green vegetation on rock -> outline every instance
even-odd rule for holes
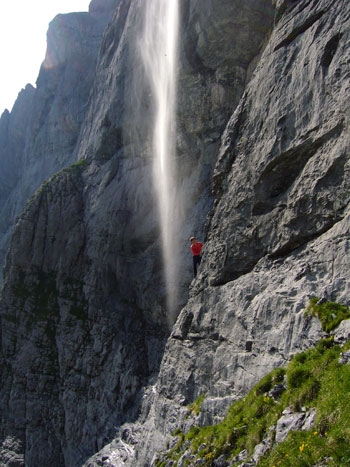
[[[246,450],[246,458],[249,460],[258,444],[267,439],[272,440],[272,448],[258,462],[258,467],[302,467],[317,466],[344,467],[350,465],[350,365],[339,363],[340,353],[350,349],[350,341],[342,347],[335,345],[332,338],[321,340],[316,347],[295,356],[286,368],[278,368],[269,374],[252,389],[246,397],[233,403],[223,421],[215,426],[194,426],[186,433],[177,433],[179,439],[174,447],[159,457],[158,465],[177,465],[181,457],[182,466],[201,465],[210,466],[219,465],[215,461],[220,458],[220,465],[237,466],[242,464],[242,459],[237,455]],[[295,412],[304,412],[314,408],[316,412],[316,419],[311,431],[290,431],[286,439],[278,444],[274,442],[277,423],[286,407]],[[273,397],[271,391],[278,386],[281,390],[279,398]]]
[[[201,406],[205,398],[205,394],[203,394],[197,398],[189,407],[190,411],[194,413],[195,415],[199,415],[201,408]]]
[[[349,307],[343,305],[335,302],[328,302],[330,301],[321,302],[318,297],[314,297],[310,299],[310,303],[307,309],[307,314],[318,317],[321,322],[323,330],[328,333],[337,327],[342,320],[350,318],[350,311]]]

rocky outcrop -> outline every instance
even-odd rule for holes
[[[324,334],[317,319],[303,315],[310,296],[317,295],[348,304],[349,236],[349,168],[348,73],[349,17],[344,1],[279,1],[251,0],[247,2],[192,0],[182,2],[178,110],[178,186],[187,203],[180,217],[181,230],[179,262],[185,271],[179,281],[179,316],[167,316],[157,213],[154,196],[149,131],[152,125],[151,100],[140,59],[142,48],[136,38],[141,27],[144,1],[121,0],[115,4],[113,20],[105,30],[84,123],[64,143],[53,129],[56,122],[63,126],[60,115],[50,111],[31,147],[51,134],[56,135],[52,159],[63,165],[49,164],[52,171],[70,165],[72,153],[80,161],[51,177],[33,196],[17,221],[6,263],[1,305],[1,462],[16,465],[151,465],[157,449],[163,449],[174,428],[190,426],[187,405],[205,393],[200,423],[211,423],[222,418],[230,402],[247,392],[266,372],[287,362],[291,355],[315,344]],[[192,281],[187,237],[193,233],[206,241],[198,278]],[[37,84],[46,82],[46,105],[54,97],[61,82],[52,70],[43,68]],[[84,21],[100,11],[100,3],[94,0]],[[69,52],[62,45],[44,63]],[[78,103],[72,98],[72,114],[77,115]],[[67,91],[73,85],[67,73]]]

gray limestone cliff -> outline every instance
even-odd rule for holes
[[[145,458],[150,462],[154,454],[147,446],[154,445],[163,449],[175,428],[186,427],[186,406],[205,393],[200,423],[213,423],[223,417],[228,406],[234,399],[243,395],[272,368],[282,365],[295,353],[315,344],[324,334],[318,321],[305,318],[305,309],[311,296],[316,296],[349,304],[349,288],[349,180],[349,29],[350,11],[344,2],[325,2],[281,2],[272,34],[240,102],[223,132],[212,182],[215,199],[213,208],[208,218],[207,235],[200,273],[192,283],[189,300],[181,312],[167,344],[155,390],[154,400],[149,409],[140,443],[147,436],[147,442],[136,464],[142,466]]]
[[[95,72],[96,63],[103,32],[113,13],[116,0],[95,0],[91,2],[89,12],[57,15],[50,24],[47,36],[47,49],[46,56],[41,66],[35,88],[29,84],[20,92],[11,112],[5,111],[0,120],[0,158],[1,162],[0,183],[0,264],[3,265],[5,253],[15,220],[29,197],[48,177],[76,160],[75,149],[82,123],[84,119]]]
[[[106,2],[114,17],[105,29],[98,54],[86,67],[82,89],[73,87],[82,77],[76,66],[41,69],[36,90],[28,86],[19,99],[30,101],[39,118],[28,121],[24,112],[2,114],[0,134],[9,149],[0,155],[9,176],[1,176],[1,195],[7,204],[23,185],[23,202],[42,180],[42,186],[33,194],[18,217],[7,253],[1,299],[1,323],[0,460],[4,466],[39,466],[155,465],[158,450],[164,449],[174,429],[189,426],[187,406],[205,393],[199,423],[220,421],[230,403],[245,394],[268,371],[287,362],[293,354],[314,345],[324,335],[319,321],[304,314],[311,295],[349,304],[349,74],[350,10],[345,0],[286,1],[250,0],[244,3],[236,1],[182,0],[181,5],[181,30],[177,122],[178,185],[187,202],[181,218],[181,235],[176,246],[183,273],[177,285],[180,292],[175,317],[167,314],[156,200],[153,188],[150,131],[153,120],[151,98],[140,59],[143,50],[138,39],[144,6],[141,0]],[[193,232],[205,242],[199,275],[192,281],[188,238]],[[58,47],[43,63],[54,62],[69,52],[51,25]],[[91,15],[99,15],[102,2],[93,1],[83,21],[92,22],[88,35],[96,39]],[[78,32],[81,16],[68,15],[72,38]],[[28,179],[21,178],[9,154],[16,154],[17,168],[26,161]],[[59,85],[62,110],[50,106]],[[18,128],[19,137],[8,137],[11,126]],[[76,52],[83,55],[88,42],[86,38]],[[63,123],[68,121],[68,138],[62,136]],[[42,154],[37,163],[25,154]],[[48,170],[41,172],[49,155]]]

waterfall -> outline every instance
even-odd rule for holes
[[[166,285],[168,316],[173,319],[177,300],[178,280],[178,267],[179,255],[176,247],[179,243],[177,232],[179,228],[179,213],[181,209],[177,195],[176,178],[176,144],[175,139],[176,131],[177,52],[179,13],[178,0],[144,0],[144,24],[141,44],[141,55],[147,79],[149,83],[152,103],[155,111],[152,140],[153,166],[153,178],[158,201],[165,280]]]

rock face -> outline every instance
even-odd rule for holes
[[[87,104],[93,81],[98,52],[103,32],[113,13],[116,0],[99,0],[91,3],[89,13],[74,13],[56,16],[50,24],[47,36],[47,51],[45,59],[42,64],[35,88],[29,84],[20,93],[11,112],[5,111],[0,120],[0,155],[1,164],[0,184],[0,264],[2,265],[15,218],[19,214],[28,198],[48,177],[76,160],[75,149],[81,125],[85,116]]]
[[[153,187],[150,136],[153,121],[152,104],[140,59],[142,48],[138,40],[145,3],[139,0],[102,1],[92,1],[88,15],[57,17],[50,29],[48,52],[39,76],[37,89],[27,88],[20,99],[31,101],[35,117],[32,122],[18,117],[19,138],[9,138],[14,112],[2,114],[0,132],[26,169],[27,178],[12,171],[9,151],[1,155],[11,176],[0,192],[10,207],[14,196],[23,193],[22,200],[45,178],[62,168],[33,195],[18,218],[7,255],[1,303],[1,439],[0,461],[4,465],[51,466],[153,465],[157,449],[163,449],[174,428],[187,427],[186,406],[204,393],[200,423],[212,423],[221,418],[230,402],[246,393],[265,373],[287,361],[296,352],[312,346],[324,335],[317,319],[304,317],[304,310],[312,294],[348,304],[349,238],[349,101],[349,10],[341,0],[285,1],[250,0],[246,2],[219,0],[182,0],[177,136],[178,187],[187,202],[180,218],[182,233],[179,260],[184,272],[177,285],[179,289],[178,317],[167,315],[156,203]],[[191,282],[188,236],[195,234],[206,242],[198,278]],[[77,46],[72,64],[60,67],[61,58],[74,52],[61,41],[61,19],[74,39],[81,27],[88,32]],[[95,73],[86,57],[91,39],[98,43],[95,25],[101,32],[114,5],[113,19],[104,32]],[[78,64],[84,65],[82,89],[72,88],[82,77]],[[38,153],[37,163],[30,157]]]
[[[323,334],[319,324],[304,317],[304,311],[310,296],[325,296],[331,300],[348,303],[349,229],[349,103],[346,97],[349,90],[349,73],[347,60],[349,14],[343,2],[315,2],[284,2],[285,12],[279,18],[257,67],[236,110],[224,131],[213,178],[215,201],[208,225],[208,233],[200,274],[192,284],[190,298],[180,315],[168,341],[157,384],[157,397],[154,403],[154,425],[146,428],[152,435],[154,444],[179,425],[181,408],[206,393],[201,423],[212,423],[225,413],[228,403],[242,395],[268,371],[284,362],[294,353],[314,344]]]
[[[16,189],[18,181],[20,178],[22,164],[21,163],[24,150],[26,133],[30,120],[30,116],[33,98],[35,91],[32,85],[27,85],[25,89],[21,91],[11,113],[5,110],[0,119],[0,137],[1,143],[0,147],[1,161],[0,184],[1,213],[0,220],[0,257],[1,264],[2,266],[16,212],[16,197],[12,195]]]

